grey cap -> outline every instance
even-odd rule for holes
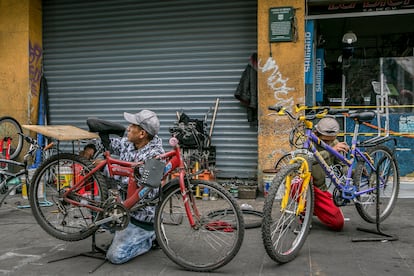
[[[323,135],[328,136],[336,136],[339,132],[340,128],[339,124],[335,118],[329,117],[324,117],[326,118],[322,118],[315,127],[316,131]]]
[[[153,136],[157,135],[160,127],[160,123],[158,118],[156,114],[152,111],[148,110],[143,110],[138,113],[134,114],[124,112],[124,119],[130,123],[140,126],[143,129],[148,133]]]

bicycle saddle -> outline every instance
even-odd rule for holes
[[[87,124],[89,128],[89,131],[94,132],[96,132],[104,134],[112,134],[120,136],[124,136],[123,135],[126,129],[123,125],[109,121],[97,118],[88,118],[87,120]]]
[[[110,145],[109,135],[111,134],[115,135],[120,136],[122,137],[124,134],[126,129],[123,125],[109,121],[97,118],[89,118],[87,119],[87,123],[90,132],[97,132],[99,135],[103,144],[106,149],[110,149],[109,145]]]
[[[356,121],[363,122],[369,122],[375,117],[376,113],[372,111],[365,111],[361,112],[350,112],[350,114],[349,118]]]

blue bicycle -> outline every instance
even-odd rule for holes
[[[326,107],[304,114],[308,107],[296,105],[295,110],[296,116],[284,107],[278,106],[268,108],[280,115],[287,115],[294,123],[298,130],[291,141],[297,148],[288,164],[279,171],[274,178],[264,205],[262,231],[262,237],[266,251],[271,258],[280,263],[285,263],[294,259],[298,254],[308,235],[313,213],[314,193],[312,184],[311,167],[314,162],[319,163],[334,186],[333,193],[333,200],[337,206],[344,206],[353,201],[360,216],[369,223],[374,223],[385,220],[391,213],[396,203],[400,183],[398,166],[391,149],[384,144],[392,138],[380,136],[363,141],[358,141],[359,128],[361,123],[371,121],[375,116],[375,112],[370,111],[356,112],[349,112],[349,118],[355,122],[350,152],[345,156],[339,153],[317,137],[313,130],[312,120],[349,111]],[[317,149],[317,145],[330,152],[340,161],[342,170],[335,165],[329,166],[322,157]]]

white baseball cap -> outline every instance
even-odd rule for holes
[[[149,134],[153,136],[157,135],[159,131],[160,125],[159,119],[158,118],[156,114],[152,111],[145,109],[135,114],[124,112],[124,119],[130,123],[140,126],[143,129]]]

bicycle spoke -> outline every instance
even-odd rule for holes
[[[397,164],[391,151],[386,146],[377,146],[367,151],[367,152],[373,162],[374,170],[369,166],[363,162],[359,162],[354,174],[354,182],[357,186],[358,192],[362,194],[355,199],[355,205],[358,212],[362,218],[368,222],[373,223],[377,222],[377,176],[379,181],[379,201],[378,205],[380,208],[379,221],[382,221],[390,215],[397,199],[399,190],[399,173]]]
[[[34,216],[42,228],[51,235],[59,239],[69,241],[73,241],[85,239],[94,233],[99,226],[93,224],[102,216],[102,212],[93,211],[89,206],[102,207],[107,195],[106,185],[101,185],[98,183],[105,183],[103,176],[97,173],[92,176],[91,181],[85,181],[83,186],[76,190],[73,190],[67,197],[63,197],[64,193],[73,185],[83,178],[76,174],[82,172],[87,173],[90,169],[90,162],[76,155],[63,153],[58,156],[53,156],[45,161],[33,176],[33,180],[30,186],[30,200]],[[64,167],[77,168],[64,173]],[[49,204],[44,204],[44,202],[49,202]],[[88,186],[88,183],[94,184]]]
[[[17,120],[11,117],[0,117],[0,138],[2,147],[0,152],[2,157],[8,159],[13,159],[17,158],[21,151],[23,146],[23,137],[17,133],[23,133],[22,127]]]
[[[155,226],[158,240],[161,247],[164,251],[174,262],[187,269],[195,271],[210,271],[218,268],[229,262],[237,253],[240,248],[244,233],[243,218],[238,205],[231,196],[224,188],[213,182],[197,181],[193,180],[216,194],[216,200],[195,200],[195,197],[189,196],[192,215],[195,222],[194,226],[190,226],[181,192],[179,188],[172,189],[167,192],[163,201],[157,209],[156,220]],[[178,217],[182,217],[179,221],[174,220]]]
[[[300,177],[298,170],[301,164],[292,164],[285,167],[282,171],[278,173],[272,184],[271,189],[265,201],[264,210],[264,219],[262,227],[262,236],[266,251],[271,258],[276,261],[281,263],[285,263],[294,259],[299,252],[305,241],[309,229],[313,211],[313,194],[312,185],[308,186],[308,191],[301,191],[302,187],[301,181],[297,182],[295,177]],[[306,203],[304,211],[297,216],[297,211],[300,199],[303,195]],[[288,175],[292,181],[291,181],[289,194],[287,196],[285,188]],[[282,209],[281,201],[287,199],[287,205]],[[301,193],[307,193],[302,195]]]

